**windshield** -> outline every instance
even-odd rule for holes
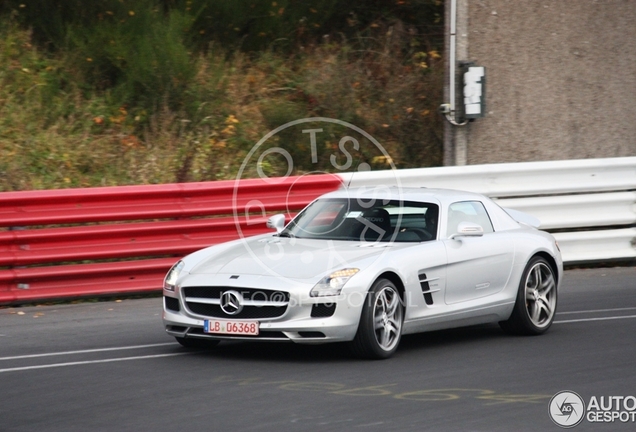
[[[378,200],[364,201],[356,199],[334,198],[332,199],[320,199],[307,206],[279,235],[283,237],[295,237],[300,238],[375,242],[379,241],[410,242],[419,242],[433,240],[437,238],[439,207],[432,203],[391,200]]]

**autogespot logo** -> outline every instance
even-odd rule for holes
[[[570,391],[561,391],[553,396],[549,404],[549,413],[550,417],[555,424],[563,428],[571,428],[581,423],[585,416],[585,403],[581,396],[574,392]]]
[[[377,202],[385,202],[381,197],[393,186],[401,190],[400,178],[396,174],[396,167],[390,154],[373,136],[353,124],[337,119],[321,117],[311,117],[292,121],[282,125],[268,133],[252,147],[244,159],[236,179],[233,196],[234,219],[240,238],[249,241],[249,227],[255,224],[264,225],[272,195],[285,195],[284,213],[288,220],[298,211],[297,195],[303,195],[302,184],[307,184],[312,175],[325,174],[335,177],[344,187],[348,187],[351,180],[345,181],[347,175],[354,180],[359,176],[371,171],[373,163],[380,165],[380,169],[393,175],[384,176],[382,183],[364,187],[374,198],[364,204],[364,208],[370,208]],[[244,243],[255,264],[261,267],[263,272],[281,278],[286,278],[284,262],[297,252],[295,237],[284,241],[278,238],[263,239],[260,243]],[[325,271],[338,266],[346,268],[349,264],[334,245],[334,241],[326,241],[328,257],[323,263]],[[304,250],[299,257],[302,263],[317,267],[320,253]],[[255,196],[251,188],[255,179],[270,186],[272,192]],[[377,221],[367,221],[369,228],[384,234],[377,225]],[[389,249],[378,248],[377,259]],[[294,189],[298,185],[302,186],[299,192]]]

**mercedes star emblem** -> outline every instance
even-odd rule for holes
[[[221,294],[220,305],[221,309],[228,315],[235,315],[241,312],[243,308],[243,300],[242,296],[239,292],[235,291],[226,291]]]

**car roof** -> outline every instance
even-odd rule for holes
[[[374,186],[369,186],[350,188],[343,188],[323,195],[319,198],[353,198],[391,200],[418,201],[439,203],[447,205],[459,201],[473,201],[475,200],[484,201],[489,199],[484,196],[476,193],[464,191],[448,189],[437,189],[406,187],[376,185]]]

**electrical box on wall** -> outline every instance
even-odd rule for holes
[[[464,98],[464,115],[466,119],[473,119],[485,117],[485,83],[486,77],[485,72],[485,68],[481,66],[476,66],[471,62],[465,62],[461,64],[463,75],[464,86],[463,90]]]

